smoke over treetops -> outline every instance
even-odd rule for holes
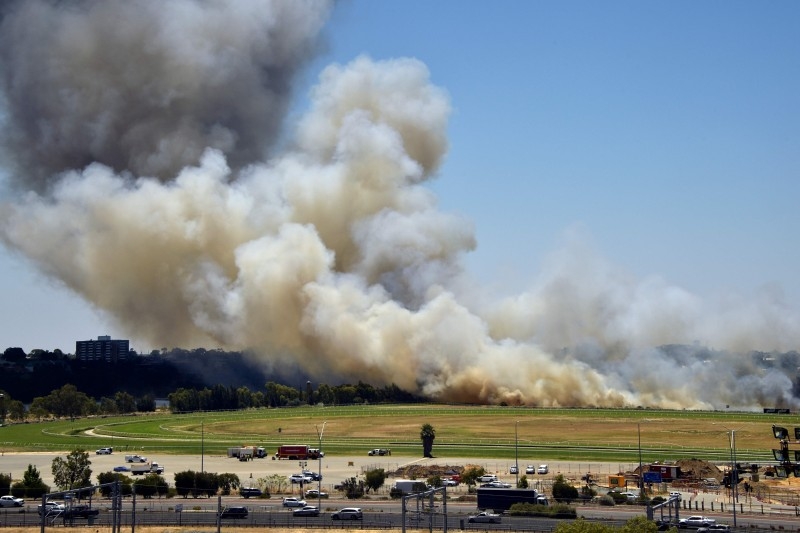
[[[294,369],[312,378],[389,383],[442,400],[557,405],[712,407],[796,406],[791,377],[782,371],[757,369],[748,358],[732,356],[711,363],[653,348],[665,344],[688,344],[697,339],[733,353],[754,349],[793,349],[800,340],[799,319],[769,300],[712,305],[658,279],[630,280],[575,239],[554,255],[528,291],[513,298],[492,298],[476,289],[461,265],[462,255],[477,247],[470,222],[440,210],[426,183],[435,175],[447,151],[448,95],[430,82],[426,66],[412,58],[377,61],[364,57],[324,69],[311,95],[311,106],[297,124],[284,125],[295,77],[319,47],[319,35],[331,6],[323,2],[173,0],[154,3],[35,0],[6,4],[0,29],[0,68],[4,124],[2,140],[12,184],[24,193],[0,211],[0,237],[5,245],[24,254],[43,271],[107,313],[136,340],[158,346],[209,346],[255,350],[266,366]]]

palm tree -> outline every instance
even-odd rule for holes
[[[432,457],[432,450],[433,442],[435,438],[435,430],[430,424],[426,423],[422,425],[420,435],[423,445],[423,449],[424,457]]]

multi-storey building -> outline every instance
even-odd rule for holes
[[[91,362],[94,361],[102,361],[110,363],[114,363],[126,360],[129,354],[129,340],[116,339],[112,340],[110,336],[99,336],[96,340],[80,341],[76,341],[76,360]]]

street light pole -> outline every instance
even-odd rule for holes
[[[730,448],[730,456],[731,464],[729,476],[729,480],[731,487],[733,514],[733,525],[735,529],[737,526],[736,510],[738,491],[738,473],[736,467],[735,435],[735,429],[729,428],[721,424],[714,423],[714,425],[719,425],[727,430],[730,434],[729,446]]]
[[[737,501],[738,473],[736,469],[735,433],[735,429],[730,429],[731,441],[730,439],[731,459],[731,472],[729,478],[731,485],[733,500],[733,525],[735,529],[737,527],[736,510]]]
[[[322,468],[322,438],[326,421],[322,425],[321,429],[314,426],[318,434],[318,495],[318,509],[322,508],[321,507],[321,490]]]
[[[515,421],[515,480],[516,478],[515,488],[519,488],[519,472],[518,451],[518,429],[517,431],[519,421]]]
[[[642,460],[641,439],[640,423],[637,422],[638,447],[639,465],[639,481],[640,499],[642,499],[644,495],[643,463]]]

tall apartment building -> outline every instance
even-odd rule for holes
[[[110,363],[114,363],[126,360],[129,354],[129,340],[112,340],[110,336],[98,336],[97,340],[80,341],[76,341],[76,359],[82,361],[102,361]]]

